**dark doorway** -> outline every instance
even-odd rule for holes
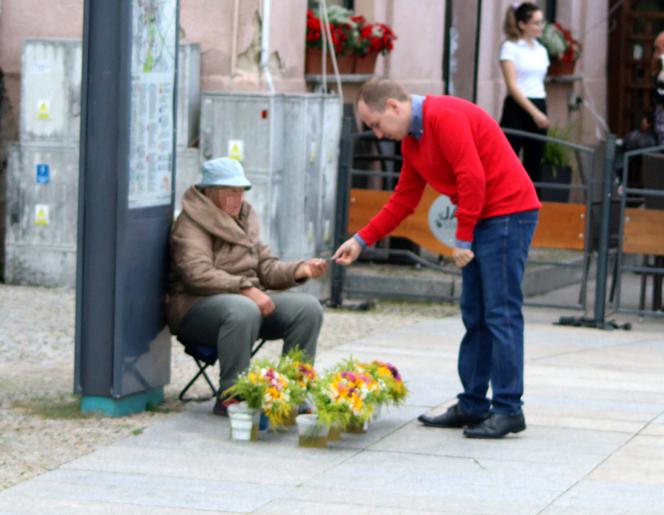
[[[644,116],[654,108],[653,98],[654,84],[652,72],[653,43],[657,34],[664,29],[664,0],[610,0],[609,46],[608,95],[609,122],[611,130],[620,136],[631,130],[638,129]]]

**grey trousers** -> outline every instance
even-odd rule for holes
[[[232,385],[237,375],[247,368],[250,361],[252,344],[259,338],[284,340],[282,352],[286,353],[296,347],[302,349],[311,360],[315,358],[317,341],[323,318],[323,311],[317,299],[310,295],[291,292],[268,293],[275,305],[274,313],[263,319],[258,307],[251,299],[239,294],[220,294],[210,296],[197,302],[185,316],[178,331],[178,337],[185,345],[192,344],[216,346],[218,351],[220,371],[220,392]]]

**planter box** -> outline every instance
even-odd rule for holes
[[[549,165],[542,165],[542,173],[541,182],[546,183],[550,183],[563,184],[567,185],[571,184],[571,178],[572,172],[571,167],[553,167]],[[538,187],[540,200],[542,201],[568,203],[570,190],[566,189],[555,189],[542,187]]]

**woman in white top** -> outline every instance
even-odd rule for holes
[[[500,125],[505,128],[511,128],[545,135],[550,124],[547,114],[544,80],[549,64],[548,52],[537,40],[541,35],[544,22],[542,10],[530,1],[509,6],[506,14],[504,28],[507,40],[503,42],[500,52],[500,63],[508,93],[504,103]],[[517,155],[523,150],[522,160],[525,168],[534,182],[541,181],[541,162],[545,143],[530,138],[508,135],[509,140]]]

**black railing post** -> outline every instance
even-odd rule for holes
[[[343,119],[338,166],[337,191],[337,201],[335,221],[335,230],[334,247],[335,251],[343,242],[347,235],[349,201],[350,187],[350,176],[352,164],[352,128],[353,118],[345,115]],[[344,286],[345,274],[345,268],[332,262],[331,306],[341,306]]]
[[[606,137],[603,174],[601,186],[600,223],[599,227],[598,252],[596,278],[594,320],[598,327],[603,327],[605,323],[606,297],[606,287],[608,271],[608,264],[610,241],[612,192],[614,169],[616,136],[609,132]]]

